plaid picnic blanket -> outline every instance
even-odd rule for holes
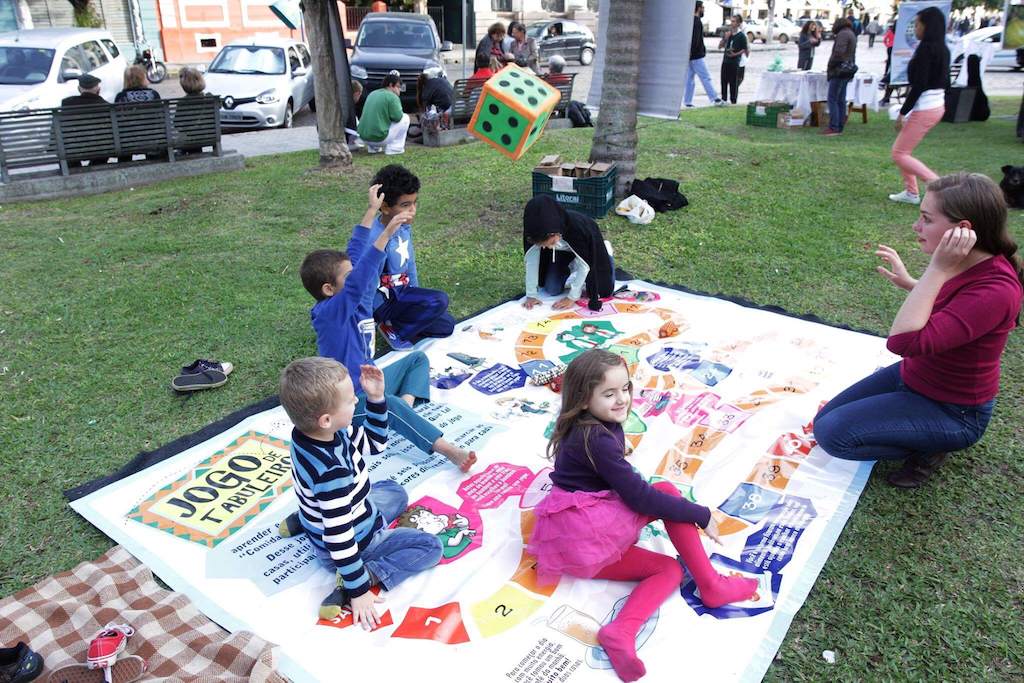
[[[284,683],[288,680],[274,670],[270,643],[248,632],[229,633],[200,613],[184,594],[168,591],[158,585],[149,569],[120,546],[115,546],[96,561],[83,563],[70,571],[45,579],[36,585],[0,601],[0,643],[11,646],[23,640],[44,658],[46,668],[40,680],[45,681],[51,671],[68,664],[84,663],[90,638],[109,623],[128,623],[137,630],[130,639],[125,654],[139,655],[149,662],[149,672],[140,680],[195,683]]]

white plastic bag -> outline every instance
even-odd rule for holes
[[[636,195],[631,195],[619,203],[615,210],[618,215],[626,217],[632,224],[648,224],[654,219],[655,213],[654,209],[647,202]]]

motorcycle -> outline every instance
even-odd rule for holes
[[[136,47],[136,56],[133,64],[140,65],[145,68],[148,81],[153,84],[157,84],[163,81],[167,75],[167,69],[165,64],[155,59],[151,49],[147,46],[143,44]]]

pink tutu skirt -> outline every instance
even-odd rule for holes
[[[650,520],[629,508],[613,490],[593,492],[579,491],[571,493],[554,485],[550,492],[535,509],[536,523],[527,550],[536,557],[539,582],[547,584],[554,583],[563,574],[591,579],[604,568],[618,561],[628,549],[637,542],[640,531]]]

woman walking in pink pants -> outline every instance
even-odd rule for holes
[[[945,17],[939,8],[929,7],[918,13],[915,19],[915,35],[920,41],[908,66],[909,91],[894,125],[898,134],[892,148],[892,158],[900,170],[904,180],[904,191],[888,195],[892,201],[919,205],[918,177],[926,183],[936,179],[938,175],[917,159],[912,156],[913,151],[925,136],[943,117],[945,110],[944,104],[945,91],[949,84],[950,53],[945,44]]]

